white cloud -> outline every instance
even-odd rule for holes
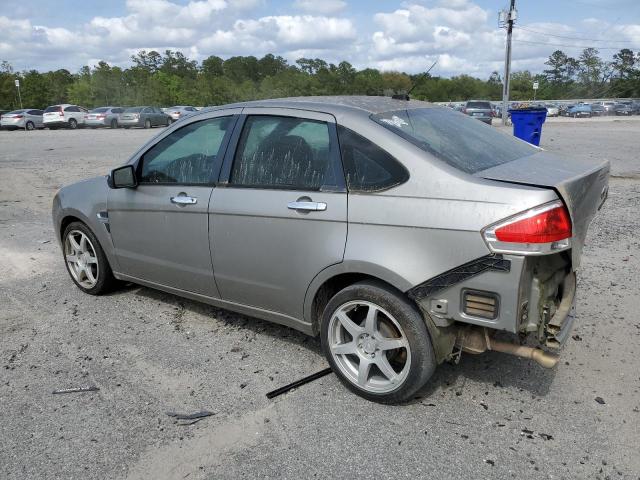
[[[325,15],[334,14],[340,12],[346,8],[347,4],[344,0],[296,0],[293,4],[294,7],[309,13],[313,13]]]
[[[12,33],[0,39],[0,60],[8,60],[19,70],[32,68],[45,69],[66,68],[74,72],[83,65],[94,65],[99,58],[123,66],[128,65],[130,56],[142,49],[178,50],[198,61],[210,55],[227,56],[277,54],[291,60],[301,57],[320,57],[332,62],[347,60],[358,68],[373,67],[389,70],[401,70],[413,73],[422,71],[438,59],[434,74],[446,76],[464,73],[486,77],[494,70],[502,70],[505,32],[497,28],[493,12],[482,8],[472,0],[406,0],[397,8],[385,8],[383,2],[369,3],[370,13],[351,18],[347,14],[347,2],[343,0],[291,0],[283,7],[299,13],[268,15],[269,2],[262,0],[122,0],[127,10],[120,16],[96,16],[79,25],[65,28],[41,22],[37,25],[27,19],[0,17],[0,31]],[[580,55],[580,48],[564,48],[553,44],[581,45],[580,37],[603,40],[593,45],[616,45],[640,50],[640,23],[609,23],[589,18],[576,19],[575,27],[556,22],[526,24],[522,18],[515,29],[513,59],[515,69],[527,68],[537,72],[545,68],[544,61],[557,47],[574,56]],[[616,50],[601,49],[602,58],[609,58]],[[547,32],[579,39],[553,37],[535,32]]]

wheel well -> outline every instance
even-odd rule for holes
[[[365,280],[375,280],[383,283],[395,289],[392,285],[374,276],[360,273],[345,273],[334,276],[327,280],[320,286],[316,292],[312,303],[311,312],[311,318],[313,334],[318,335],[320,331],[320,324],[323,312],[325,307],[332,297],[341,290],[352,284]]]
[[[76,221],[85,224],[82,220],[76,217],[72,216],[67,216],[62,219],[59,233],[60,237],[61,238],[67,226],[71,223]]]

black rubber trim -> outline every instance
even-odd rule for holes
[[[505,259],[499,254],[490,254],[479,258],[457,267],[434,277],[410,289],[407,294],[410,298],[417,301],[430,296],[449,287],[487,271],[491,271],[510,272],[511,262]]]

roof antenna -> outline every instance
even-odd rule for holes
[[[403,94],[396,94],[392,95],[392,99],[409,101],[410,99],[410,94],[414,89],[420,82],[422,80],[425,78],[437,63],[437,59],[426,72],[419,77],[408,92]]]

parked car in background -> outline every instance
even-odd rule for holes
[[[174,106],[168,108],[163,111],[171,117],[171,123],[185,117],[198,111],[194,106]]]
[[[0,116],[0,128],[10,130],[20,129],[33,130],[37,128],[43,128],[43,111],[36,109],[21,109],[5,113]]]
[[[154,126],[168,126],[171,122],[170,116],[162,112],[160,108],[149,106],[128,107],[119,116],[118,121],[119,125],[125,128],[137,127],[150,128]]]
[[[628,106],[630,110],[632,115],[636,115],[640,114],[640,102],[634,101],[624,101],[618,103],[626,105]]]
[[[547,111],[547,116],[550,117],[555,117],[559,116],[559,109],[558,105],[549,103],[548,103],[544,105],[546,107]]]
[[[612,101],[604,101],[599,103],[604,107],[605,113],[605,115],[614,115],[615,113],[615,107],[616,103]]]
[[[578,104],[572,106],[567,109],[567,115],[574,118],[585,117],[590,118],[592,115],[591,104]]]
[[[488,124],[491,125],[493,116],[493,112],[491,104],[489,101],[477,100],[470,100],[465,103],[463,107],[462,112],[469,116]]]
[[[75,129],[79,126],[84,126],[85,122],[85,117],[88,112],[86,108],[77,105],[65,104],[51,105],[45,109],[43,115],[43,122],[45,127],[54,130],[63,127],[67,127],[71,129]]]
[[[591,106],[591,110],[592,116],[603,116],[607,115],[605,108],[602,104],[592,104]]]
[[[86,125],[92,128],[103,127],[118,128],[118,118],[120,114],[124,112],[124,108],[120,107],[99,107],[90,111],[86,116]]]
[[[425,102],[376,97],[309,97],[248,102],[193,114],[162,132],[111,173],[60,188],[52,201],[53,224],[69,276],[81,291],[95,295],[107,292],[119,280],[136,283],[278,323],[318,337],[330,367],[348,388],[369,400],[393,404],[411,399],[443,361],[458,359],[463,351],[475,353],[494,350],[532,359],[551,369],[560,358],[542,348],[557,352],[571,335],[575,317],[576,277],[589,224],[608,196],[609,163],[599,158],[564,159],[451,111]],[[528,365],[508,366],[515,376]]]
[[[622,103],[617,103],[614,108],[614,112],[616,116],[630,116],[634,113],[632,108],[630,104]]]

